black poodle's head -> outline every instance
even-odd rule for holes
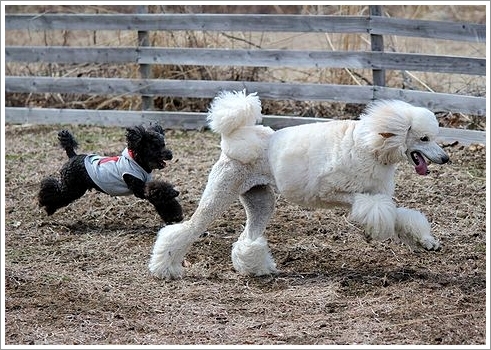
[[[166,165],[166,161],[172,159],[172,151],[166,148],[164,132],[163,128],[159,125],[153,125],[146,128],[142,125],[126,128],[126,136],[128,149],[135,160],[145,171],[150,172],[155,169],[163,169]]]

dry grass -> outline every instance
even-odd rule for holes
[[[431,176],[419,177],[404,163],[397,174],[396,201],[401,205],[421,210],[428,216],[435,234],[444,244],[441,252],[415,254],[396,244],[364,242],[359,227],[347,222],[345,210],[307,210],[278,199],[277,210],[268,228],[268,238],[281,274],[272,277],[256,278],[240,276],[231,269],[230,249],[244,225],[245,215],[238,202],[208,229],[208,234],[193,245],[187,257],[190,264],[185,279],[169,282],[151,278],[146,267],[156,234],[162,223],[147,203],[133,198],[115,198],[91,192],[75,203],[48,218],[36,205],[36,194],[40,178],[57,172],[65,157],[56,144],[56,131],[63,126],[25,126],[6,125],[5,276],[6,292],[5,340],[8,345],[64,344],[99,345],[166,345],[242,344],[287,345],[372,344],[481,345],[486,343],[486,307],[485,149],[478,145],[466,148],[446,147],[453,163],[440,166],[430,164]],[[156,175],[177,184],[187,218],[195,210],[206,182],[206,175],[220,153],[218,136],[209,132],[187,131],[168,131],[167,140],[176,157],[166,170]],[[113,154],[120,151],[124,141],[123,129],[71,126],[83,150]]]

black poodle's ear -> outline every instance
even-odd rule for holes
[[[136,127],[132,127],[126,128],[126,136],[128,147],[129,149],[133,149],[137,148],[137,146],[141,141],[145,132],[144,128],[140,126],[134,126]]]
[[[165,132],[161,125],[160,124],[156,124],[152,126],[151,129],[160,134],[163,135],[165,134]]]

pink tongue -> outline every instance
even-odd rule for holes
[[[418,164],[415,168],[416,172],[420,175],[427,175],[428,171],[426,162],[424,158],[418,153],[416,151],[415,155],[418,159]]]

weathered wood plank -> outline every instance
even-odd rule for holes
[[[486,116],[486,98],[480,97],[435,93],[381,87],[321,84],[273,83],[241,81],[204,81],[200,80],[132,79],[106,78],[63,78],[41,77],[18,77],[6,76],[5,81],[5,92],[62,93],[94,94],[101,95],[131,95],[140,94],[162,96],[172,96],[196,98],[214,98],[219,91],[226,90],[232,90],[239,91],[245,89],[249,92],[256,92],[264,99],[306,101],[326,101],[360,103],[366,103],[374,99],[400,99],[416,105],[420,105],[435,111],[444,111],[457,112]]]
[[[405,53],[342,51],[311,51],[289,50],[265,50],[178,48],[159,48],[129,47],[111,48],[61,47],[29,47],[9,46],[4,49],[6,62],[18,61],[23,62],[89,63],[125,63],[156,64],[196,65],[205,66],[210,65],[219,66],[228,65],[264,67],[321,67],[363,69],[385,69],[436,72],[486,76],[486,59],[465,57],[428,55]]]
[[[478,97],[462,95],[428,92],[379,87],[374,87],[374,99],[397,99],[405,101],[409,103],[427,108],[435,112],[458,112],[475,115],[486,116],[486,99],[483,97]]]
[[[232,90],[239,91],[245,89],[251,92],[257,92],[265,99],[288,100],[337,101],[346,101],[356,103],[363,103],[372,99],[372,87],[366,86],[315,84],[276,83],[241,81],[209,81],[201,80],[131,79],[109,78],[63,78],[41,77],[18,77],[6,76],[5,81],[5,92],[25,92],[42,93],[46,92],[63,93],[68,91],[79,94],[118,95],[137,95],[141,94],[185,97],[196,98],[214,98],[219,91],[226,90]]]
[[[206,117],[206,113],[182,112],[145,111],[99,110],[65,109],[41,108],[27,108],[5,107],[5,119],[6,123],[24,124],[62,124],[85,125],[118,126],[125,127],[154,122],[158,122],[162,126],[167,129],[182,129],[186,130],[201,129],[207,127]]]
[[[225,31],[296,32],[367,32],[368,17],[350,16],[268,15],[255,14],[253,15],[243,14],[186,14],[41,14],[13,14],[5,16],[5,22],[6,30],[17,30],[21,29],[36,30],[125,30],[151,31],[174,30]]]
[[[394,18],[375,16],[370,19],[370,34],[393,35],[407,36],[416,37],[440,39],[486,43],[486,26],[481,24],[423,20],[416,20],[401,18]],[[483,11],[486,9],[483,6]]]
[[[159,122],[165,129],[181,129],[192,130],[207,128],[206,113],[145,111],[141,112],[134,111],[84,110],[38,108],[20,108],[6,107],[5,112],[5,122],[15,124],[79,124],[109,126],[119,126],[123,127],[154,122]],[[444,128],[440,128],[439,142],[446,143],[452,143],[456,141],[463,145],[467,145],[475,143],[486,144],[486,133],[481,131]],[[262,124],[276,129],[308,123],[323,122],[328,122],[333,119],[269,115],[264,115]]]
[[[5,49],[5,62],[31,62],[72,63],[76,64],[91,63],[138,63],[139,59],[139,49],[136,47],[77,47],[55,46],[7,46]]]
[[[476,144],[487,145],[486,132],[482,131],[472,130],[468,130],[449,128],[440,128],[440,132],[437,139],[443,143],[451,144],[457,141],[460,144],[465,145]]]
[[[152,79],[152,74],[151,65],[144,62],[139,62],[139,66],[140,78],[145,79]],[[138,31],[137,36],[138,34],[138,47],[150,47],[149,35],[149,31]],[[142,105],[142,110],[152,110],[154,105],[153,97],[149,96],[141,95]],[[137,5],[137,12],[140,14],[148,14],[148,9],[146,5]]]
[[[21,29],[36,30],[134,30],[142,31],[159,30],[237,31],[282,32],[315,32],[384,34],[476,42],[486,42],[486,26],[481,24],[415,20],[398,18],[390,18],[377,16],[369,17],[354,16],[298,15],[197,14],[24,14],[11,14],[5,16],[5,24],[6,30],[17,30]]]
[[[384,67],[373,68],[372,73],[373,80],[372,83],[374,85],[381,86],[385,86],[386,78],[386,71]],[[384,52],[384,40],[383,36],[374,33],[370,33],[371,51],[378,52]],[[381,5],[370,5],[369,8],[369,12],[371,17],[376,16],[383,16],[383,11]]]

